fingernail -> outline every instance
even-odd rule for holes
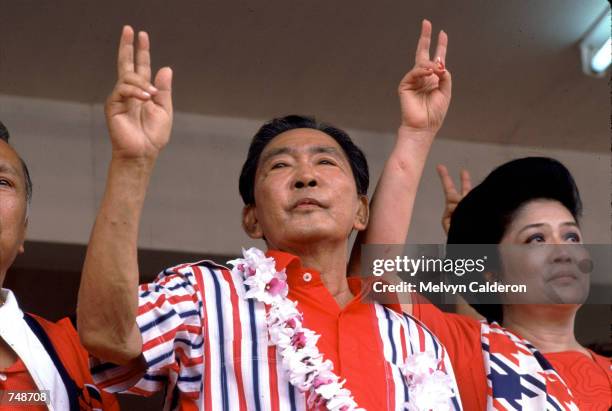
[[[145,97],[150,98],[151,96],[151,94],[145,91],[142,92],[142,93]]]
[[[151,84],[148,88],[151,93],[155,93],[158,92],[158,89],[152,85]]]

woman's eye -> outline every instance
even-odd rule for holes
[[[574,242],[578,242],[577,243],[581,241],[580,235],[577,233],[573,233],[573,232],[565,235],[566,242],[567,241]]]
[[[8,180],[4,179],[0,179],[0,185],[3,186],[11,186],[11,184]]]
[[[276,163],[270,168],[275,169],[282,168],[287,166],[287,164],[286,163],[278,162],[280,163]]]
[[[334,165],[335,163],[333,161],[325,159],[323,159],[319,161],[319,164],[328,165]]]
[[[534,243],[538,243],[545,242],[545,237],[541,234],[533,234],[526,239],[525,243],[530,244]]]

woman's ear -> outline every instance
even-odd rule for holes
[[[257,219],[256,211],[256,207],[253,203],[244,207],[242,213],[242,225],[243,229],[249,237],[255,239],[259,239],[263,238],[263,233]]]
[[[483,275],[486,281],[489,282],[499,281],[500,280],[499,276],[495,273],[491,271],[487,271],[483,273]]]

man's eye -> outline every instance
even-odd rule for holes
[[[8,180],[4,179],[0,179],[0,185],[3,186],[11,186],[11,184]]]
[[[336,164],[332,161],[327,159],[323,159],[319,161],[319,164],[328,165],[334,165]]]
[[[287,166],[287,164],[282,162],[278,162],[280,163],[276,163],[270,168],[275,169],[282,168]]]
[[[545,237],[541,234],[533,234],[526,239],[525,243],[529,244],[536,243],[540,243],[545,242]]]

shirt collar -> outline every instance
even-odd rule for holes
[[[322,285],[320,274],[317,270],[303,266],[299,257],[289,253],[278,250],[269,250],[266,252],[266,256],[274,258],[277,272],[286,269],[287,278],[287,282],[290,289],[297,287],[304,287]],[[365,278],[358,276],[349,276],[348,279],[349,286],[353,295],[358,296],[360,300],[370,303],[376,299],[373,293],[372,284],[375,278]],[[401,314],[403,313],[398,299],[394,295],[392,303],[384,303],[383,305]],[[309,275],[309,281],[304,281],[304,275]]]
[[[2,288],[0,290],[0,294],[1,298],[4,303],[0,308],[0,323],[9,324],[13,321],[18,320],[20,321],[23,317],[23,313],[19,307],[17,300],[15,296],[11,290]]]

